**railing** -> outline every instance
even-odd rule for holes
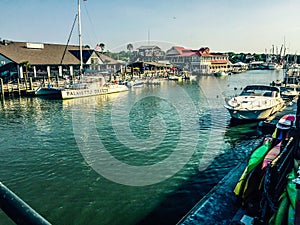
[[[0,181],[0,206],[3,211],[17,224],[26,225],[51,225],[50,223],[35,211],[21,199],[3,184]]]

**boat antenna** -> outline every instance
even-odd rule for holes
[[[83,67],[83,63],[82,48],[82,41],[81,26],[81,15],[80,4],[80,0],[78,0],[78,29],[79,39],[80,55],[80,75],[82,75]]]

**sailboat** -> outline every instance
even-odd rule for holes
[[[78,29],[79,37],[80,59],[80,78],[78,83],[69,84],[62,87],[52,87],[51,84],[48,84],[48,87],[43,87],[42,85],[34,92],[38,96],[50,96],[55,98],[66,99],[78,98],[106,94],[128,91],[128,87],[126,85],[114,83],[115,84],[107,84],[103,76],[101,75],[84,75],[83,72],[82,36],[81,33],[81,16],[80,11],[81,13],[80,1],[82,0],[78,0]]]

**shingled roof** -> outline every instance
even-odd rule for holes
[[[28,43],[22,42],[7,41],[4,43],[0,44],[0,54],[12,61],[18,64],[23,63],[21,62],[28,61],[32,65],[57,65],[61,64],[66,65],[76,65],[80,64],[79,55],[79,46],[71,45],[68,46],[62,64],[61,62],[65,49],[66,45],[54,44],[38,44],[42,47],[38,48],[34,48],[28,47]],[[83,62],[86,62],[93,51],[87,48],[83,48]]]

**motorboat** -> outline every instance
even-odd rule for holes
[[[283,99],[292,100],[296,98],[297,96],[298,98],[299,92],[297,90],[297,86],[292,85],[288,85],[290,86],[280,87],[281,95]]]
[[[227,76],[229,74],[224,71],[220,71],[215,73],[214,72],[214,76],[219,77]]]
[[[279,111],[286,105],[283,99],[280,94],[280,88],[276,87],[264,85],[249,85],[244,88],[240,95],[232,98],[226,102],[225,107],[229,112],[232,118],[236,119],[245,120],[261,120],[265,119]]]

